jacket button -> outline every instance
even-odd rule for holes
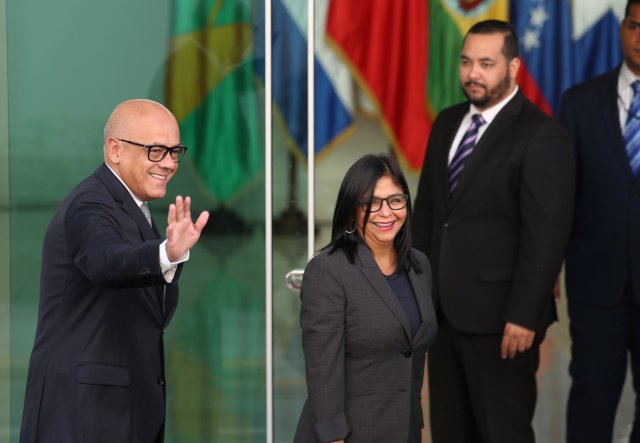
[[[405,357],[408,358],[412,356],[412,352],[410,351],[406,351],[404,354]]]
[[[449,227],[449,223],[447,222],[446,221],[443,225],[443,226],[445,229]]]
[[[165,385],[165,379],[163,377],[159,377],[157,383],[158,381],[158,385],[163,386]]]

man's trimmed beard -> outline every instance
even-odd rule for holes
[[[502,80],[491,90],[487,90],[486,86],[472,81],[465,82],[462,88],[462,91],[466,98],[475,106],[479,108],[485,109],[498,103],[507,95],[511,85],[507,70]],[[465,87],[475,84],[485,89],[485,93],[483,97],[474,99],[470,97],[465,88]]]

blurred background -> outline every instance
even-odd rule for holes
[[[181,277],[181,302],[165,337],[168,387],[167,443],[290,442],[306,392],[298,320],[299,294],[286,288],[284,275],[292,269],[303,269],[308,258],[307,192],[314,194],[314,250],[328,243],[334,202],[341,179],[349,166],[363,154],[388,152],[398,157],[414,192],[432,120],[441,108],[463,100],[458,83],[457,63],[463,35],[472,23],[489,17],[510,20],[519,35],[523,62],[519,83],[527,96],[549,114],[557,112],[561,93],[569,86],[620,64],[618,36],[625,0],[315,0],[313,23],[309,23],[306,0],[270,0],[272,36],[265,42],[265,4],[263,0],[152,0],[93,2],[82,0],[0,0],[0,441],[18,442],[27,366],[35,332],[41,247],[44,231],[59,201],[102,162],[102,130],[108,116],[117,103],[130,98],[150,98],[166,104],[181,122],[182,142],[190,148],[169,188],[168,198],[151,204],[155,219],[163,223],[170,197],[191,194],[196,210],[212,210],[212,218]],[[540,397],[534,426],[541,442],[563,441],[569,347],[566,314],[561,300],[561,322],[552,326],[545,344],[540,373]],[[315,36],[314,175],[307,170],[307,29]],[[271,158],[266,163],[265,116],[265,43],[272,49]],[[616,427],[616,438],[627,435],[633,408],[627,386]],[[267,200],[274,218],[265,221]],[[266,369],[273,351],[272,373]],[[271,352],[265,339],[271,333]]]

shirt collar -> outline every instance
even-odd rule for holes
[[[520,88],[516,85],[513,91],[506,97],[502,100],[496,104],[482,111],[478,110],[475,105],[471,104],[470,106],[469,115],[472,115],[477,113],[481,114],[485,121],[487,127],[493,120],[497,115],[516,94]]]
[[[619,78],[621,82],[621,86],[627,88],[631,86],[635,81],[640,80],[640,77],[636,76],[627,66],[625,61],[620,68]]]

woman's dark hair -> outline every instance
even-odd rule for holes
[[[341,184],[338,194],[333,217],[331,241],[324,249],[330,248],[330,253],[340,250],[344,251],[350,262],[354,263],[358,243],[364,242],[364,232],[370,215],[370,211],[365,211],[362,238],[356,230],[352,233],[356,225],[357,213],[362,201],[369,201],[369,209],[375,186],[380,178],[387,176],[397,185],[401,188],[404,194],[410,194],[406,180],[397,162],[389,156],[368,154],[356,161],[348,170]],[[421,268],[410,252],[412,243],[411,229],[412,211],[411,200],[409,196],[406,207],[407,214],[403,228],[399,231],[394,240],[397,256],[397,270],[412,268],[421,273]]]

